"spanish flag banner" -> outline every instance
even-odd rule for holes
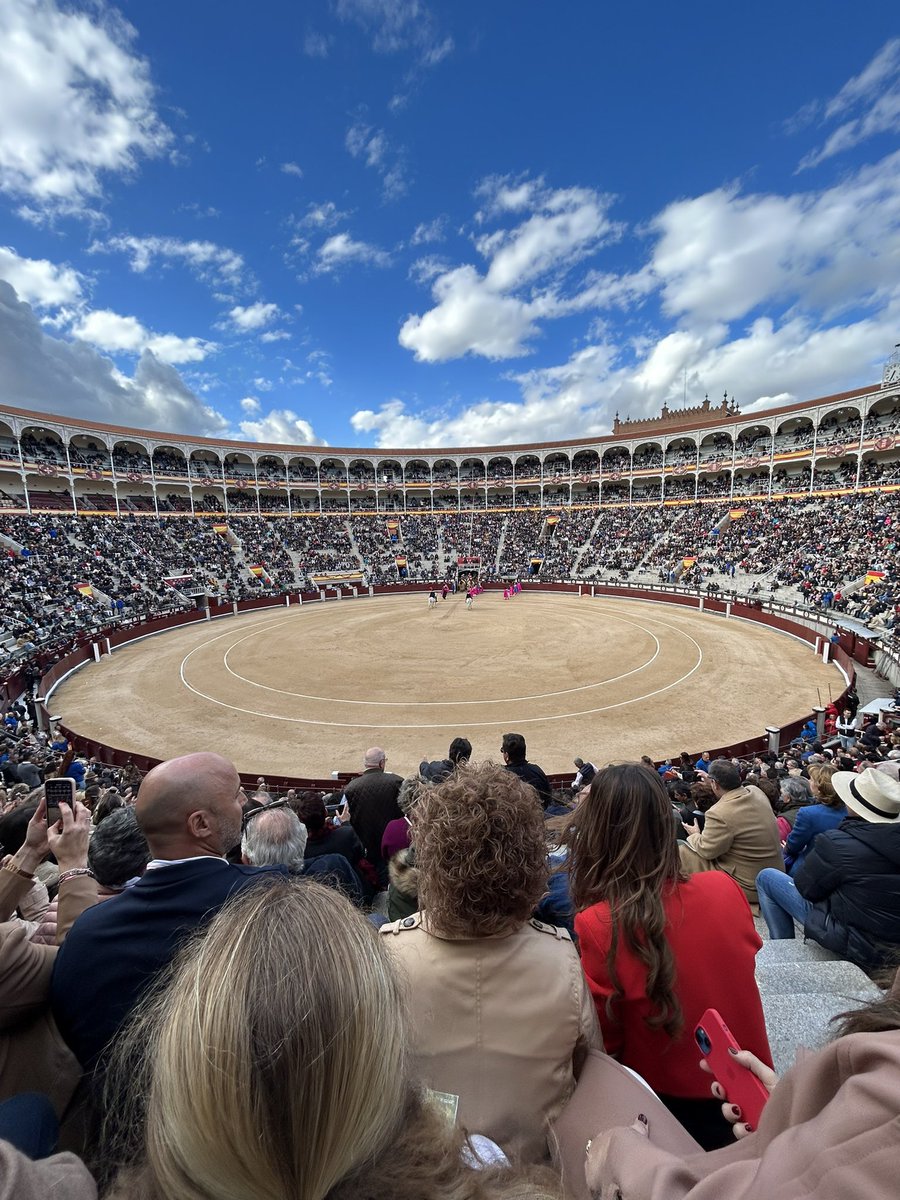
[[[407,558],[402,556],[396,556],[395,559],[396,566],[401,569],[405,568],[407,565]]]
[[[252,565],[249,569],[252,574],[258,578],[266,574],[265,569],[262,565]]]
[[[739,519],[746,515],[746,509],[740,508],[736,508],[729,511],[729,516],[732,521]]]
[[[220,534],[225,534],[228,530],[228,526],[225,524],[214,524],[212,528],[215,533]]]
[[[697,560],[696,557],[684,557],[682,561],[683,569],[688,570],[694,566]]]
[[[389,532],[393,534],[397,532],[399,528],[399,522],[396,520],[389,520],[386,524]]]
[[[864,582],[864,586],[879,582],[884,579],[885,575],[884,571],[873,570],[869,569],[866,573]]]
[[[561,517],[557,514],[553,514],[546,517],[546,522],[548,526],[554,526],[559,523]]]
[[[93,598],[93,587],[87,583],[79,583],[75,585],[75,589],[83,596],[87,598]]]

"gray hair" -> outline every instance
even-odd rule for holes
[[[279,808],[259,813],[251,818],[243,832],[241,843],[242,854],[252,866],[284,865],[294,872],[299,871],[303,865],[307,839],[307,829],[290,808]]]
[[[780,781],[780,792],[788,804],[802,804],[809,800],[811,795],[807,782],[804,778],[788,776]]]
[[[95,875],[100,886],[112,889],[123,887],[127,881],[141,875],[151,857],[147,841],[139,826],[134,808],[124,807],[110,812],[100,824],[94,827],[88,850],[88,865]]]

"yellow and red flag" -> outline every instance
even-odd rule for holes
[[[885,575],[884,571],[873,570],[871,569],[866,572],[864,583],[864,586],[879,582],[884,579]]]

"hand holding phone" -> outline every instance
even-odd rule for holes
[[[695,1038],[713,1076],[722,1088],[729,1103],[738,1107],[742,1121],[754,1129],[757,1128],[762,1109],[769,1097],[769,1089],[745,1066],[736,1060],[735,1055],[742,1050],[716,1009],[706,1009],[695,1029]]]

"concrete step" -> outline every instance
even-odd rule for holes
[[[762,966],[778,963],[791,963],[833,961],[839,961],[839,957],[812,940],[790,939],[766,940],[756,957],[757,973]]]
[[[817,1049],[835,1036],[833,1018],[878,998],[882,993],[866,974],[853,964],[836,958],[815,944],[788,939],[767,942],[757,957],[756,973],[775,1069],[781,1074],[792,1065],[799,1048]],[[787,958],[789,951],[802,957]]]

